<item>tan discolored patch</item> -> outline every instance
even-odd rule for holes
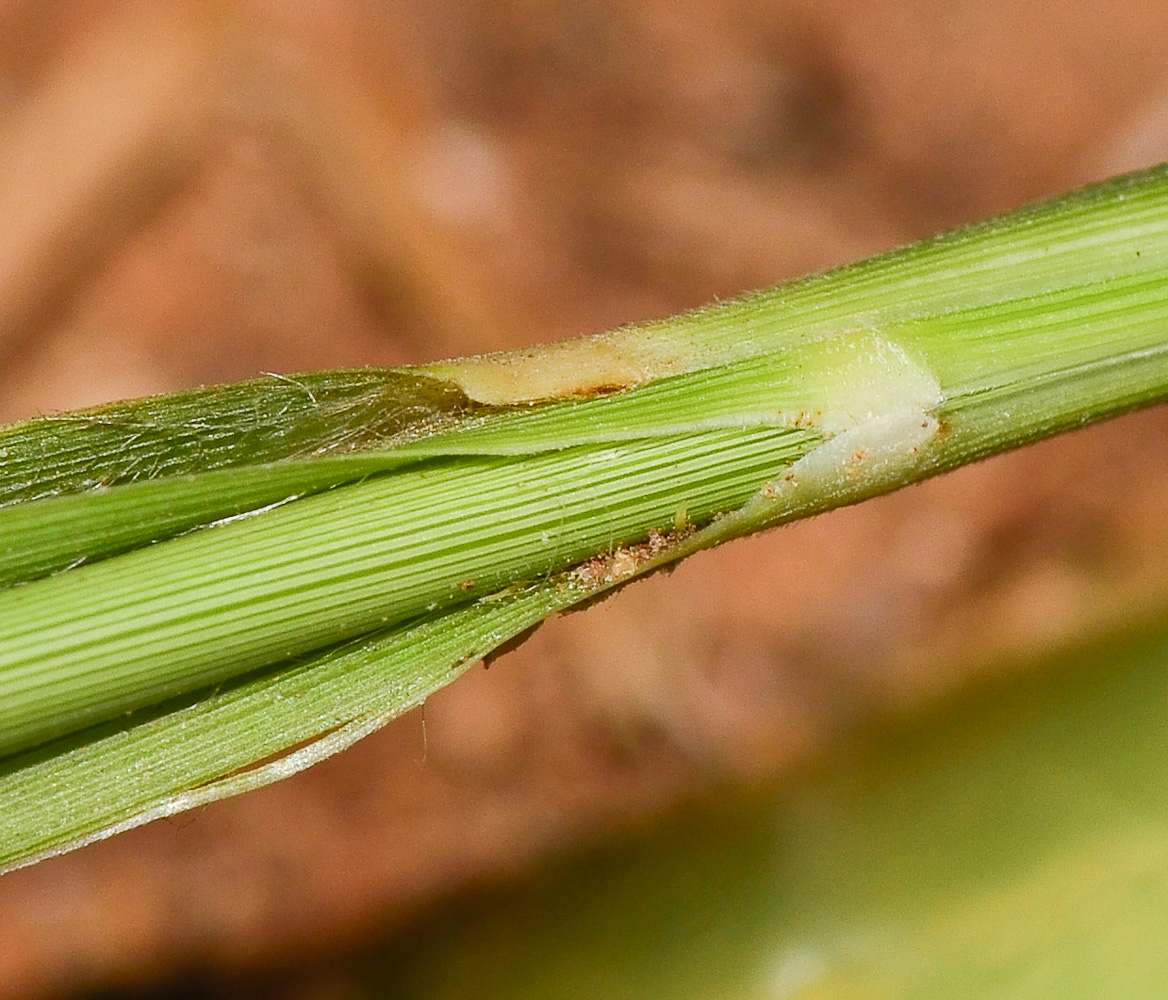
[[[516,350],[421,366],[414,371],[454,382],[471,400],[491,405],[511,405],[556,399],[585,398],[626,390],[669,375],[678,374],[693,367],[694,350],[659,331],[651,338],[643,328],[629,328],[605,334]]]

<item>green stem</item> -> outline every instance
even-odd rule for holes
[[[658,323],[532,351],[389,372],[337,373],[252,383],[30,423],[0,433],[0,498],[0,579],[22,583],[0,593],[0,755],[10,754],[243,673],[322,655],[340,643],[435,612],[558,577],[567,603],[728,538],[867,497],[1042,436],[1165,398],[1168,390],[1168,175],[1160,168],[844,269]]]

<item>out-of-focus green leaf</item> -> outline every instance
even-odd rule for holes
[[[848,741],[766,794],[716,799],[627,842],[558,863],[514,890],[498,891],[436,919],[399,951],[379,948],[364,996],[439,999],[470,995],[513,1000],[599,997],[743,1000],[1117,1000],[1164,995],[1168,986],[1168,663],[1168,631],[1161,629],[1066,656],[1032,675],[965,698],[916,722],[885,727]]]

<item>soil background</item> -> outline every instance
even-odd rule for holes
[[[557,339],[672,312],[866,255],[1168,156],[1168,5],[1150,0],[867,0],[670,0],[300,0],[8,0],[0,5],[0,420],[271,372],[418,362]],[[704,793],[771,781],[861,720],[919,710],[978,678],[1168,606],[1168,414],[1150,411],[962,471],[902,493],[705,554],[594,609],[550,623],[517,652],[470,674],[356,749],[280,785],[0,878],[0,997],[31,998],[173,994],[177,983],[202,982],[209,997],[236,980],[303,963],[318,968],[467,886],[498,880],[569,846],[618,833]]]

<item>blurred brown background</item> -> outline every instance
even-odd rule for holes
[[[1150,0],[957,0],[638,2],[634,0],[172,0],[5,0],[0,5],[0,420],[271,371],[415,362],[565,337],[673,311],[881,250],[1087,181],[1168,158],[1168,5]],[[1163,607],[1168,597],[1168,418],[1155,411],[997,460],[889,498],[705,555],[596,609],[552,623],[517,653],[469,676],[353,751],[288,782],[0,879],[0,997],[41,998],[161,984],[191,972],[216,977],[319,961],[375,932],[402,925],[457,887],[501,877],[564,846],[621,829],[715,787],[768,781],[860,719],[911,710],[986,671]]]

